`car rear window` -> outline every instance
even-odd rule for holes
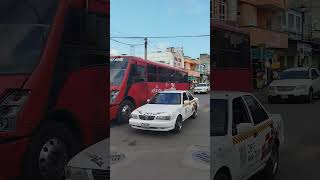
[[[213,136],[223,136],[227,135],[228,125],[228,111],[227,100],[219,99],[211,99],[210,102],[210,120],[211,118],[210,125],[210,135]]]

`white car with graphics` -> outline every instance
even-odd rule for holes
[[[279,166],[279,156],[278,151],[284,141],[283,128],[283,124],[281,116],[277,114],[269,114],[258,100],[251,93],[214,91],[212,95],[210,104],[211,108],[210,136],[211,146],[211,180],[246,180],[259,172],[269,180],[274,179]]]
[[[198,83],[194,89],[194,93],[209,93],[210,91],[210,85],[207,83],[199,83],[199,85]]]
[[[274,81],[269,85],[268,92],[268,99],[270,103],[274,103],[277,100],[286,100],[292,98],[300,98],[308,102],[312,102],[314,95],[320,95],[320,71],[315,68],[301,67],[299,68],[293,68],[283,71],[280,75],[279,79]]]
[[[110,179],[110,164],[109,159],[110,155],[110,141],[108,137],[107,139],[106,139],[95,144],[84,150],[71,159],[68,164],[65,171],[66,177],[67,180],[99,180],[103,179],[108,180]]]
[[[163,91],[158,93],[150,100],[148,100],[148,103],[138,108],[131,113],[131,117],[129,120],[129,124],[132,128],[144,130],[159,131],[168,131],[173,130],[176,132],[180,132],[182,128],[183,122],[187,119],[191,117],[195,118],[198,115],[199,99],[195,97],[188,91],[178,91],[175,90],[171,91]]]

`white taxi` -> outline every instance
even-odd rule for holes
[[[277,100],[286,100],[292,98],[301,98],[308,102],[312,102],[314,95],[320,95],[320,72],[316,68],[302,67],[294,68],[288,69],[280,73],[280,77],[278,80],[274,80],[269,86],[268,91],[268,99],[270,103],[274,103]]]
[[[131,117],[129,120],[129,124],[132,128],[144,130],[159,131],[168,131],[173,130],[176,132],[180,132],[182,128],[183,122],[187,119],[191,117],[195,118],[198,115],[199,99],[195,97],[188,91],[163,91],[158,93],[150,100],[148,100],[148,103],[138,108],[131,113]]]
[[[199,83],[199,85],[198,83],[194,89],[194,93],[209,93],[210,91],[210,85],[207,83]]]
[[[272,180],[275,176],[278,170],[279,164],[279,156],[278,152],[279,148],[284,142],[283,128],[283,124],[281,116],[277,114],[269,114],[259,101],[251,93],[214,91],[212,95],[210,104],[211,108],[210,136],[211,146],[211,180],[246,180],[259,172],[267,179]]]
[[[95,144],[89,147],[78,154],[70,160],[65,170],[66,180],[99,180],[103,179],[108,180],[110,179],[110,147],[109,149],[110,143],[110,139],[108,138]]]

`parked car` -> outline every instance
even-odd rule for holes
[[[198,83],[194,89],[194,93],[209,93],[210,91],[210,85],[207,83],[199,83],[199,85]]]
[[[268,99],[270,103],[274,103],[277,100],[286,100],[296,98],[302,99],[307,102],[311,103],[313,100],[315,95],[319,95],[320,91],[320,71],[315,68],[300,67],[298,68],[293,68],[283,71],[280,75],[279,79],[274,81],[269,85],[268,90]]]
[[[109,149],[110,142],[109,138],[93,145],[78,154],[70,160],[66,168],[66,179],[69,180],[109,180],[110,178],[110,164],[109,160],[110,148]]]
[[[176,132],[180,132],[182,128],[183,122],[190,117],[195,118],[197,117],[199,104],[199,99],[195,97],[188,91],[181,91],[163,91],[158,93],[150,100],[148,100],[148,103],[135,110],[131,114],[131,118],[129,119],[129,123],[132,128],[144,130],[161,131],[168,131],[173,130]]]
[[[260,102],[250,93],[214,91],[210,102],[211,108],[210,136],[211,146],[211,180],[246,180],[259,172],[269,180],[274,179],[279,167],[279,149],[284,141],[283,122],[280,114],[269,114]]]

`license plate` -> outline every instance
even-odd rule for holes
[[[286,95],[281,96],[282,99],[288,99],[288,96]]]
[[[149,124],[147,123],[141,123],[141,127],[144,128],[149,128]]]

